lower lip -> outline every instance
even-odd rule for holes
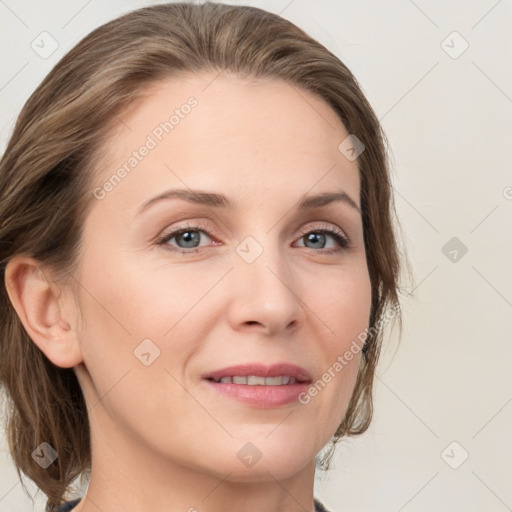
[[[216,382],[211,380],[205,379],[206,383],[213,389],[218,392],[246,404],[260,408],[275,408],[297,401],[299,395],[303,392],[307,390],[310,385],[309,383],[297,383],[285,385],[274,386],[254,385],[250,385]]]

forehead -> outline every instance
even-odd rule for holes
[[[284,190],[290,194],[300,195],[318,185],[325,189],[342,186],[357,200],[359,192],[359,176],[357,161],[349,161],[337,147],[349,135],[340,119],[327,102],[310,91],[280,79],[242,78],[223,73],[202,73],[185,75],[164,80],[147,87],[144,99],[121,115],[122,120],[105,145],[106,165],[102,168],[99,179],[100,186],[122,166],[131,175],[116,187],[125,195],[130,193],[140,199],[164,186],[173,185],[196,187],[204,189],[221,187],[225,190],[244,184],[249,195],[274,188]],[[144,156],[136,155],[144,147],[149,147]]]

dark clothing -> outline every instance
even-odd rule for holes
[[[68,512],[71,510],[80,502],[81,498],[77,498],[79,499],[72,500],[65,503],[59,507],[58,512]]]

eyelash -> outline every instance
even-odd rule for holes
[[[311,249],[315,252],[319,252],[328,255],[352,248],[348,238],[338,231],[328,226],[315,226],[314,228],[302,229],[300,231],[301,235],[299,239],[310,233],[327,233],[339,244],[340,248],[321,249],[317,250]],[[162,246],[166,245],[165,249],[175,253],[187,254],[196,253],[201,248],[186,249],[172,248],[167,244],[170,240],[179,235],[188,231],[198,231],[203,232],[212,238],[207,231],[208,227],[199,223],[197,224],[189,225],[185,225],[163,235],[157,240],[157,245]]]

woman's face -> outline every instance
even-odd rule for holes
[[[85,222],[78,280],[81,286],[80,301],[85,325],[78,338],[84,360],[75,369],[88,403],[93,441],[109,453],[132,457],[135,464],[147,455],[198,470],[242,481],[268,477],[284,478],[307,466],[330,439],[344,415],[356,380],[360,354],[354,342],[369,323],[371,290],[364,245],[357,160],[347,157],[338,147],[349,135],[331,107],[311,93],[275,80],[244,81],[225,75],[206,74],[162,82],[136,111],[122,117],[122,123],[107,145],[105,163],[96,180],[94,205]],[[277,386],[278,380],[266,382],[268,386],[217,382],[205,378],[211,373],[228,367],[253,364],[264,367],[285,363],[303,368],[317,389],[310,393],[308,383]],[[339,194],[331,200],[318,200],[300,209],[301,201],[323,194]],[[258,375],[257,369],[244,368],[223,373]],[[284,366],[276,373],[287,376],[294,370]],[[187,197],[192,191],[213,194],[208,196]],[[151,201],[164,193],[169,197]]]

